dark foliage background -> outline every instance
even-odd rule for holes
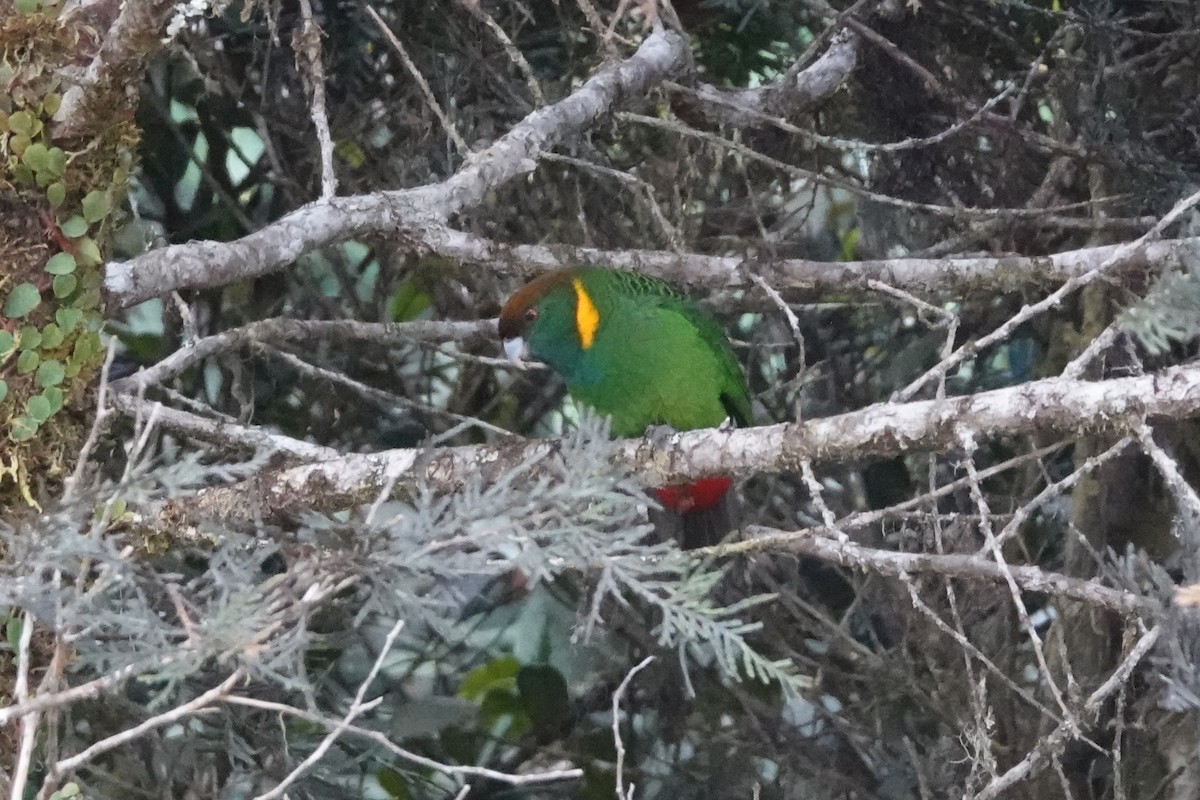
[[[148,672],[127,688],[66,712],[49,735],[60,756],[195,696],[242,668],[256,699],[340,719],[371,674],[360,724],[429,759],[521,773],[580,765],[583,781],[517,787],[471,775],[468,797],[612,796],[615,769],[612,692],[643,655],[658,656],[624,694],[624,779],[640,797],[881,798],[991,796],[990,782],[1048,741],[1065,703],[1080,704],[1106,680],[1144,628],[1109,611],[991,583],[933,576],[898,579],[781,553],[696,565],[667,545],[645,546],[637,485],[605,465],[603,433],[567,400],[555,375],[503,365],[496,342],[482,337],[454,343],[326,341],[302,347],[262,343],[204,361],[152,397],[351,452],[568,433],[572,444],[547,481],[520,475],[498,487],[296,520],[288,530],[192,530],[192,545],[137,539],[139,506],[252,472],[250,454],[208,449],[180,437],[120,423],[107,432],[94,493],[48,511],[36,528],[7,531],[3,602],[15,651],[19,606],[44,619],[95,620],[71,653],[77,682],[129,665]],[[1046,254],[1135,238],[1198,184],[1200,8],[1189,3],[953,0],[872,3],[771,0],[677,0],[673,7],[690,38],[696,71],[561,148],[453,225],[496,241],[839,260],[986,253]],[[1013,435],[964,451],[817,466],[815,474],[758,475],[740,487],[744,523],[792,531],[859,514],[855,541],[889,550],[974,554],[1014,519],[1005,557],[1159,598],[1197,575],[1195,536],[1147,459],[1114,435],[1051,440]],[[305,83],[289,44],[302,15],[295,2],[201,19],[147,69],[141,98],[141,165],[120,247],[131,256],[150,244],[240,237],[320,194],[320,162]],[[1022,291],[969,293],[932,307],[884,293],[784,292],[796,329],[766,291],[720,292],[701,298],[733,336],[763,423],[828,416],[887,400],[936,363],[945,345],[984,336],[1045,292],[1034,282]],[[119,325],[118,370],[156,362],[184,341],[271,317],[381,321],[490,318],[523,276],[445,260],[386,237],[366,237],[307,254],[287,271],[134,309]],[[548,103],[563,97],[642,31],[635,16],[620,20],[607,47],[588,23],[591,4],[552,0],[375,3],[465,142],[480,150],[536,107],[526,76],[474,9],[507,31]],[[416,83],[358,2],[316,2],[341,194],[437,183],[465,161]],[[1088,720],[1084,736],[1003,797],[1186,797],[1196,789],[1194,625],[1183,617],[1168,624],[1161,653]],[[268,791],[321,742],[327,728],[271,707],[222,704],[93,761],[77,775],[86,795],[244,797]],[[1094,373],[1125,374],[1191,358],[1200,283],[1182,273],[1138,306],[1148,287],[1095,284],[949,375],[944,392],[962,395],[1053,375],[1129,306],[1122,350]],[[843,23],[863,38],[857,70],[834,98],[779,125],[724,126],[708,117],[694,80],[732,89],[768,84]],[[370,739],[344,736],[289,791],[289,797],[454,798],[461,778],[419,765]],[[1172,426],[1168,447],[1188,479],[1200,464],[1191,422]],[[501,602],[515,565],[534,589],[514,603]],[[977,497],[965,479],[967,456],[984,477]],[[396,619],[406,621],[385,658],[375,664]],[[606,22],[617,4],[595,3]]]

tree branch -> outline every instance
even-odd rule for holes
[[[107,98],[118,98],[123,91],[130,106],[136,104],[141,77],[150,52],[158,49],[164,27],[176,4],[173,0],[142,0],[138,2],[125,2],[103,37],[99,38],[100,46],[81,76],[64,94],[55,118],[57,126],[54,132],[56,137],[79,135],[91,122],[83,112],[88,104],[103,94]],[[91,20],[81,12],[79,22],[85,26]],[[89,12],[103,16],[107,7]]]
[[[1149,615],[1161,609],[1163,604],[1131,592],[1102,586],[1097,582],[1045,571],[1035,566],[1003,565],[976,554],[938,554],[884,550],[814,534],[801,534],[754,526],[745,531],[751,539],[729,545],[710,548],[713,552],[721,554],[786,550],[844,566],[868,569],[886,576],[899,578],[918,573],[929,573],[948,578],[979,579],[1000,583],[1007,581],[1010,576],[1021,589],[1069,598],[1123,613]]]
[[[641,97],[653,86],[683,64],[687,49],[682,36],[662,29],[648,36],[632,57],[602,69],[566,99],[533,112],[483,152],[474,155],[461,170],[444,182],[413,188],[318,201],[299,208],[271,224],[231,243],[204,241],[167,246],[123,262],[107,265],[105,285],[109,309],[124,308],[173,290],[221,286],[284,267],[309,250],[357,236],[407,229],[418,230],[428,225],[442,223],[456,212],[481,204],[489,191],[535,168],[538,153],[581,131],[626,100]]]
[[[1148,418],[1183,418],[1200,414],[1200,363],[1148,375],[1097,382],[1074,381],[1055,378],[963,397],[898,404],[882,403],[854,412],[821,419],[738,430],[705,429],[652,438],[619,441],[613,459],[629,468],[649,486],[669,485],[709,475],[747,476],[755,473],[797,471],[804,460],[843,461],[954,447],[964,432],[979,438],[999,435],[1080,433],[1086,430],[1131,427]],[[188,521],[214,516],[233,522],[285,519],[303,508],[328,511],[372,501],[383,486],[423,484],[439,491],[456,491],[475,478],[489,483],[517,466],[545,456],[560,445],[555,440],[512,444],[504,443],[423,450],[395,450],[372,454],[355,454],[256,477],[252,485],[213,487],[172,505],[167,511],[169,519]]]
[[[753,287],[752,275],[758,275],[778,290],[873,290],[873,280],[925,296],[957,297],[967,290],[1015,290],[1034,282],[1051,284],[1064,282],[1096,269],[1125,245],[1091,247],[1045,256],[992,256],[922,259],[915,258],[838,262],[825,262],[800,259],[775,259],[765,256],[725,256],[646,250],[606,250],[566,245],[508,245],[443,226],[433,226],[420,233],[421,242],[437,254],[457,260],[505,267],[516,274],[527,275],[570,265],[602,265],[640,271],[684,285],[712,288]],[[1134,249],[1111,267],[1114,272],[1158,272],[1173,264],[1187,264],[1200,255],[1200,237],[1153,241]]]

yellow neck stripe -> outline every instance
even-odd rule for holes
[[[584,287],[581,280],[576,277],[572,282],[577,297],[576,314],[576,326],[582,348],[587,350],[593,345],[596,331],[600,322],[600,315],[591,298]]]

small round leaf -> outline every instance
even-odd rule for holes
[[[41,362],[37,370],[35,376],[35,382],[41,388],[46,388],[56,386],[62,382],[65,376],[65,371],[63,366],[58,360],[49,360]]]
[[[15,347],[16,343],[15,338],[12,333],[6,330],[0,330],[0,355],[7,354]]]
[[[59,252],[52,256],[47,262],[45,266],[45,271],[53,275],[62,275],[73,273],[77,267],[76,259],[71,253],[63,252]]]
[[[17,362],[17,372],[22,375],[34,372],[37,368],[40,362],[40,356],[36,350],[26,350],[19,355]]]
[[[80,293],[72,302],[72,306],[83,310],[99,308],[101,297],[99,290],[92,289]]]
[[[51,410],[51,414],[55,414],[62,409],[64,397],[63,390],[58,387],[48,387],[43,390],[42,395],[50,404]]]
[[[41,344],[42,340],[42,332],[32,325],[25,325],[20,328],[17,334],[19,348],[24,351],[38,348]]]
[[[66,187],[60,180],[49,185],[46,189],[46,195],[50,205],[54,208],[58,208],[65,201],[66,193]]]
[[[32,418],[40,423],[45,421],[51,414],[51,409],[49,401],[44,397],[40,395],[34,395],[27,400],[26,407],[26,413]]]
[[[9,130],[13,133],[18,135],[29,136],[33,133],[35,120],[32,114],[24,110],[20,110],[10,115],[8,121]]]
[[[97,222],[107,216],[111,210],[111,203],[107,192],[99,190],[93,190],[84,197],[82,204],[84,219],[90,223]]]
[[[40,142],[32,142],[24,151],[21,157],[23,162],[31,169],[35,172],[41,172],[47,169],[49,165],[49,151],[47,147]]]
[[[39,306],[41,298],[37,287],[30,283],[21,283],[14,287],[7,297],[4,307],[4,316],[10,318],[18,318],[24,316]]]
[[[60,228],[64,236],[71,238],[77,238],[86,234],[88,223],[82,216],[76,215],[61,224]]]
[[[0,378],[0,403],[2,403],[6,398],[8,394],[8,387],[7,382]]]
[[[14,419],[12,423],[12,427],[9,434],[9,438],[15,442],[23,442],[29,440],[36,434],[39,424],[37,421],[27,416],[22,415]]]
[[[78,241],[78,262],[85,266],[93,266],[98,265],[103,262],[100,251],[95,241],[89,237],[84,237]]]
[[[69,333],[82,321],[83,313],[77,309],[67,308],[59,308],[55,314],[55,319],[58,325],[64,334]]]
[[[77,285],[78,281],[75,274],[57,275],[52,282],[52,290],[55,297],[61,299],[65,298],[73,293]]]
[[[48,151],[48,158],[47,171],[56,177],[61,177],[64,173],[67,162],[67,154],[61,147],[51,147]]]
[[[43,99],[42,104],[43,111],[48,115],[52,115],[56,113],[60,107],[62,98],[60,94],[51,92],[47,94]]]
[[[59,347],[63,342],[65,337],[60,326],[55,323],[49,323],[43,328],[41,333],[42,337],[41,346],[42,349],[53,349]]]

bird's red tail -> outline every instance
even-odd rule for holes
[[[733,527],[732,511],[729,493],[732,481],[728,476],[719,476],[701,479],[693,483],[663,487],[653,490],[656,497],[678,519],[678,526],[680,546],[684,549],[692,549],[717,544]]]

